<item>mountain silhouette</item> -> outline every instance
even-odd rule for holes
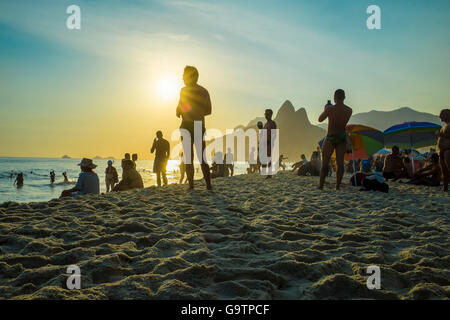
[[[379,111],[373,110],[369,112],[364,113],[360,113],[354,114],[351,118],[349,122],[351,124],[357,124],[366,125],[377,129],[383,131],[394,125],[410,121],[425,122],[429,122],[438,124],[442,125],[442,124],[438,116],[428,113],[420,112],[408,107],[403,107],[390,111]],[[319,126],[323,128],[327,128],[327,124],[320,124]]]
[[[276,112],[274,111],[275,116],[273,119],[277,124],[280,133],[279,141],[280,153],[289,158],[287,161],[293,162],[299,160],[302,153],[304,153],[308,157],[316,150],[318,143],[326,134],[325,130],[317,126],[310,123],[305,108],[295,109],[292,103],[287,99]],[[250,128],[257,128],[258,121],[265,123],[266,121],[264,117],[257,117],[249,122],[246,126],[242,125],[236,127],[235,129],[241,129],[246,130]],[[248,156],[248,151],[246,157]]]

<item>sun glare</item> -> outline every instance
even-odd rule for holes
[[[181,83],[174,77],[166,77],[159,80],[157,90],[162,99],[172,99],[177,97],[179,93],[179,91],[181,87]]]

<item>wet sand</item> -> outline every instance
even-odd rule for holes
[[[144,190],[28,204],[6,203],[0,206],[0,298],[5,299],[446,299],[450,298],[450,196],[432,188],[390,183],[390,194],[363,192],[346,184],[339,192],[333,190],[333,179],[329,179],[323,192],[317,190],[318,179],[314,177],[298,177],[290,173],[282,173],[268,180],[258,175],[244,175],[214,180],[214,192],[206,191],[201,181],[196,183],[197,192],[188,192],[185,185],[172,185],[159,189],[152,187]],[[68,290],[66,268],[73,263],[81,268],[81,290]],[[381,268],[381,290],[368,290],[366,268],[375,264]]]

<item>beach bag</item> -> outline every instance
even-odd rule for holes
[[[357,173],[356,174],[356,185],[355,184],[355,175],[353,175],[350,179],[350,183],[354,186],[360,186],[362,185],[362,182],[367,175],[368,177],[368,175],[364,173],[359,172]]]
[[[365,178],[364,177],[363,183],[363,187],[368,191],[378,191],[386,193],[390,192],[389,191],[389,186],[388,184],[384,182],[379,182],[384,180],[385,179],[379,181],[377,177],[374,175],[372,175]]]

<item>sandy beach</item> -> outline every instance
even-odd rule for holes
[[[196,182],[197,192],[187,192],[186,186],[172,185],[158,189],[153,187],[135,191],[27,204],[7,203],[0,205],[0,298],[5,299],[446,299],[450,298],[450,217],[450,197],[439,189],[391,183],[389,194],[365,192],[345,184],[339,192],[334,191],[334,177],[328,180],[324,192],[317,190],[318,177],[302,177],[286,172],[267,180],[257,174],[214,179],[214,192],[206,192],[202,181]],[[66,268],[73,263],[81,268],[81,290],[68,290]],[[368,290],[366,268],[375,264],[381,268],[381,290]]]

